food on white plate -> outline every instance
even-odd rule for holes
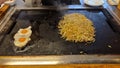
[[[20,37],[18,38],[14,41],[15,46],[20,47],[24,47],[31,39],[30,38]]]
[[[22,47],[26,45],[30,40],[30,37],[32,33],[31,26],[28,27],[23,29],[19,29],[18,31],[14,36],[14,42],[15,46]]]
[[[84,3],[90,6],[102,6],[104,4],[104,0],[84,0]]]
[[[62,37],[63,38],[67,41],[80,42],[94,42],[95,40],[94,36],[95,38],[95,29],[93,25],[93,22],[86,17],[85,15],[78,13],[71,13],[73,14],[68,14],[64,16],[62,20],[61,19],[58,25],[59,31]]]

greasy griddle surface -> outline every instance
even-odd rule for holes
[[[56,6],[61,5],[74,5],[74,4],[78,5],[82,4],[80,2],[80,0],[42,0],[42,5],[52,5]]]
[[[33,55],[71,55],[88,54],[120,54],[119,49],[120,51],[120,35],[114,32],[112,28],[108,25],[108,20],[101,11],[93,10],[62,10],[62,13],[61,11],[45,10],[41,10],[37,11],[21,11],[16,20],[16,21],[14,20],[14,23],[16,23],[12,30],[7,34],[1,43],[0,48],[0,55],[9,55],[13,56],[18,55],[28,55],[26,56]],[[83,14],[91,20],[93,21],[96,32],[95,35],[96,35],[95,37],[96,41],[93,43],[80,43],[68,42],[61,38],[61,37],[59,34],[59,32],[57,26],[60,19],[62,19],[62,17],[64,14],[68,14],[71,13],[81,13]],[[24,28],[29,26],[32,26],[32,30],[33,32],[31,37],[31,41],[28,43],[26,47],[20,49],[14,46],[13,41],[14,40],[13,37],[17,31],[21,28]],[[14,16],[12,17],[14,18]]]

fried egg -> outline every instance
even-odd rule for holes
[[[19,29],[18,33],[16,33],[20,36],[26,37],[30,37],[32,33],[31,26],[28,27],[23,29]]]
[[[14,41],[15,46],[20,47],[24,47],[31,39],[30,38],[20,37],[18,39],[17,37]]]
[[[24,46],[31,40],[30,37],[32,33],[31,26],[28,27],[23,29],[19,29],[18,31],[14,36],[14,42],[15,46],[19,47],[23,47]]]

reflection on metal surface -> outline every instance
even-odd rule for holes
[[[6,25],[12,15],[15,11],[15,7],[11,7],[10,9],[5,16],[0,22],[0,31],[4,29],[1,29]]]
[[[41,61],[43,62],[39,61],[23,61],[15,62],[17,61],[11,62],[13,61],[9,62],[8,62],[3,65],[45,65],[50,64],[48,65],[58,64],[58,62],[56,61]]]
[[[118,23],[120,24],[120,11],[114,6],[110,6],[109,4],[105,4],[104,7],[108,9],[106,10],[110,11],[108,12],[111,13],[111,14]]]
[[[65,55],[63,56],[30,56],[32,57],[28,56],[30,57],[26,56],[22,57],[18,56],[0,57],[0,61],[1,59],[0,64],[1,65],[45,65],[50,64],[48,65],[63,64],[72,64],[87,63],[120,63],[120,59],[119,55],[100,55],[102,56],[96,55]]]

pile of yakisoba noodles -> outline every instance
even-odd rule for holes
[[[81,42],[94,42],[95,40],[94,36],[95,38],[95,27],[94,29],[92,21],[88,19],[88,18],[81,14],[77,13],[71,13],[73,14],[68,14],[64,16],[62,20],[61,19],[58,25],[59,30],[61,35],[62,35],[62,38],[66,39],[66,41]]]

